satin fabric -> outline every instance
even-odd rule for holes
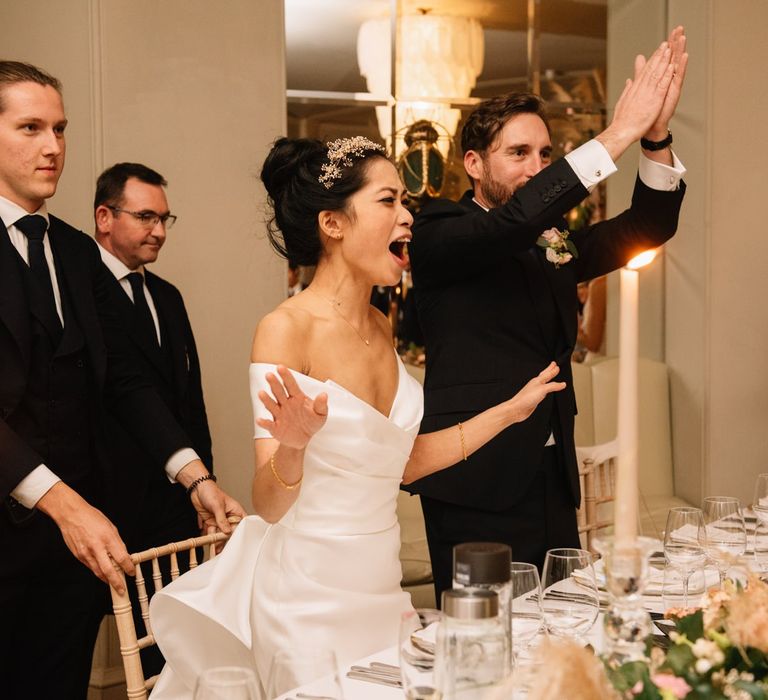
[[[167,664],[152,695],[153,700],[191,697],[198,674],[205,668],[223,665],[251,666],[266,688],[271,660],[278,649],[331,648],[342,665],[396,643],[401,613],[410,608],[410,597],[401,590],[400,533],[395,510],[399,485],[419,426],[423,405],[421,385],[408,374],[398,359],[398,388],[389,417],[384,415],[340,385],[293,372],[301,389],[312,398],[322,391],[329,393],[329,407],[327,423],[312,439],[305,454],[303,481],[296,501],[279,522],[270,526],[254,515],[243,520],[220,556],[183,576],[154,596],[150,610],[151,626]],[[264,375],[276,367],[270,364],[252,364],[249,371],[255,417],[270,417],[257,397],[260,389],[270,392]],[[270,437],[266,431],[257,427],[255,438]]]

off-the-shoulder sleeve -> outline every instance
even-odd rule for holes
[[[272,396],[271,390],[265,378],[267,372],[276,372],[276,365],[264,363],[251,363],[249,369],[249,381],[251,398],[253,411],[254,429],[254,439],[268,438],[272,435],[265,429],[260,427],[255,421],[259,418],[271,420],[272,416],[258,397],[258,391],[263,390]]]

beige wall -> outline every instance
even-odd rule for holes
[[[678,127],[685,149],[691,188],[683,214],[681,233],[669,247],[666,343],[667,360],[673,372],[672,403],[677,492],[694,502],[707,495],[735,495],[750,503],[756,474],[768,470],[768,376],[764,360],[768,343],[768,315],[762,302],[766,289],[766,276],[759,243],[764,208],[764,171],[768,156],[768,144],[761,131],[768,105],[764,72],[768,54],[761,30],[768,26],[768,4],[760,0],[738,0],[724,4],[715,0],[674,0],[669,3],[670,22],[681,22],[690,27],[693,71],[688,82],[687,108]]]
[[[102,169],[120,160],[141,161],[162,172],[169,181],[168,194],[172,211],[180,217],[154,270],[177,285],[184,295],[200,351],[204,388],[214,443],[214,456],[222,484],[250,507],[249,485],[252,468],[252,425],[247,372],[252,331],[257,321],[284,297],[285,268],[269,250],[263,231],[263,192],[257,176],[270,142],[285,130],[283,1],[279,0],[162,0],[31,0],[12,2],[3,0],[0,33],[3,57],[32,61],[63,80],[69,124],[67,163],[58,193],[49,205],[52,212],[91,233],[91,205],[95,178]]]
[[[761,249],[765,170],[768,159],[768,142],[761,132],[768,106],[764,73],[768,58],[762,30],[768,25],[768,4],[761,0],[609,0],[609,82],[615,97],[620,75],[616,73],[637,52],[645,52],[677,23],[686,26],[691,62],[683,99],[672,127],[677,151],[688,169],[688,189],[677,236],[666,246],[662,271],[644,272],[641,320],[642,354],[664,359],[670,368],[676,494],[697,503],[706,495],[735,495],[750,503],[755,476],[768,468],[768,375],[764,360],[768,346],[768,316],[763,299],[768,288]],[[611,210],[628,191],[629,177],[625,172],[611,179],[609,191]],[[616,308],[610,316],[615,338]]]

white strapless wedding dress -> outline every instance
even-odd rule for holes
[[[150,617],[153,631],[167,662],[151,699],[190,698],[198,675],[206,667],[238,665],[252,667],[265,687],[272,657],[278,649],[331,648],[342,665],[396,643],[401,613],[410,608],[410,596],[401,590],[400,539],[396,511],[398,488],[423,414],[422,386],[408,374],[398,358],[398,390],[388,417],[329,379],[325,383],[293,371],[298,384],[309,397],[327,391],[329,399],[328,420],[312,439],[305,453],[303,481],[297,499],[280,521],[270,526],[255,515],[241,521],[221,555],[185,575],[152,597]],[[269,417],[257,396],[259,388],[271,393],[264,377],[275,365],[251,364],[250,371],[251,393],[256,416]],[[268,432],[256,427],[256,438],[269,437]]]

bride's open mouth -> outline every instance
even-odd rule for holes
[[[410,238],[404,237],[390,243],[389,248],[390,253],[395,257],[400,264],[405,265],[407,261],[407,245]]]

